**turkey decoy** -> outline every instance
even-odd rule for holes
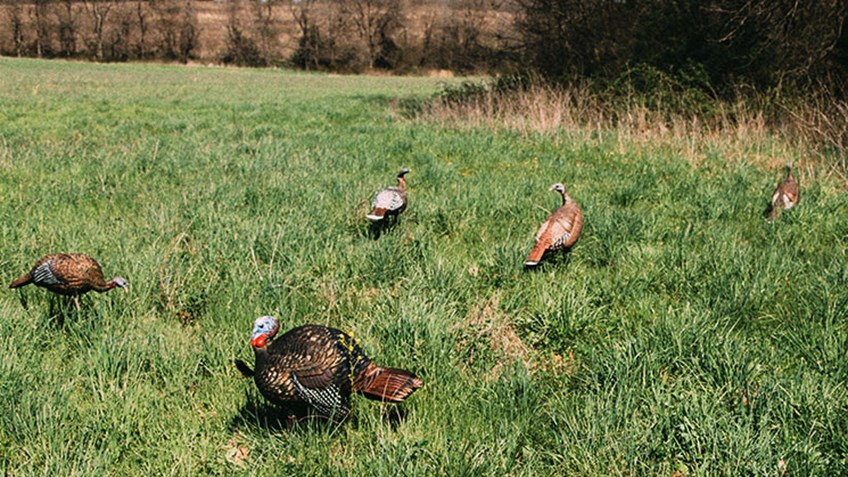
[[[787,175],[785,179],[778,185],[773,194],[770,205],[766,211],[767,216],[770,221],[777,219],[783,209],[790,209],[796,205],[800,197],[799,187],[798,183],[792,174],[792,169],[793,165],[791,161],[786,164]]]
[[[354,391],[374,400],[397,403],[402,401],[423,384],[421,379],[414,374],[404,370],[378,366],[367,357],[353,338],[340,330],[318,325],[304,325],[290,330],[275,340],[279,327],[276,318],[263,316],[255,320],[251,341],[255,356],[255,371],[242,361],[236,359],[236,366],[243,375],[253,378],[262,395],[271,402],[282,407],[292,415],[304,415],[312,408],[325,417],[337,419],[345,418],[350,410],[350,396]]]
[[[577,203],[568,195],[563,183],[555,183],[548,189],[557,191],[562,195],[563,205],[550,215],[541,226],[536,235],[536,243],[525,262],[525,266],[532,267],[538,265],[545,252],[549,250],[570,249],[577,241],[582,230],[583,218],[581,210]]]
[[[407,200],[406,185],[404,176],[411,171],[407,168],[402,168],[397,175],[397,186],[383,188],[377,193],[372,203],[372,210],[365,216],[372,221],[380,221],[387,217],[396,217],[406,209],[407,205]]]
[[[92,290],[103,292],[119,287],[126,289],[128,285],[126,280],[121,277],[115,277],[106,282],[103,273],[98,262],[89,256],[82,254],[53,254],[42,257],[34,266],[31,271],[23,275],[10,284],[10,288],[18,288],[31,284],[48,289],[50,291],[58,294],[72,297],[78,310],[79,308],[78,296]]]

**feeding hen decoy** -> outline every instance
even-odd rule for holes
[[[100,264],[92,258],[83,254],[53,254],[42,257],[34,266],[31,271],[23,275],[10,284],[10,288],[18,288],[31,284],[45,288],[54,293],[72,297],[78,310],[79,306],[78,296],[93,290],[102,293],[117,287],[126,289],[128,285],[127,281],[121,277],[115,277],[108,281],[105,280]]]
[[[530,267],[538,265],[545,252],[549,250],[570,249],[577,241],[582,230],[583,222],[583,216],[579,206],[567,193],[565,187],[562,183],[555,183],[548,189],[557,191],[562,195],[563,204],[548,217],[542,224],[536,235],[536,243],[525,262],[526,266]]]
[[[407,199],[406,184],[404,176],[411,171],[407,168],[402,168],[397,175],[397,186],[383,188],[377,193],[372,203],[372,210],[365,216],[370,220],[375,221],[380,221],[387,217],[396,217],[406,209],[407,205]]]
[[[766,212],[769,220],[772,221],[778,218],[783,209],[790,209],[796,205],[800,197],[800,192],[798,183],[792,174],[793,163],[791,161],[786,164],[787,175],[785,179],[778,185],[773,194],[770,205]]]
[[[255,320],[251,341],[255,356],[255,371],[242,361],[236,359],[236,366],[247,378],[252,376],[262,395],[271,402],[281,406],[292,414],[305,414],[310,408],[329,418],[343,418],[350,412],[350,397],[353,392],[359,392],[369,399],[397,403],[401,402],[422,385],[422,380],[414,374],[404,370],[378,366],[367,357],[353,338],[340,330],[318,325],[306,325],[294,328],[274,340],[280,327],[274,317],[264,316]]]

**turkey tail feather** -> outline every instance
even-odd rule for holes
[[[541,243],[537,243],[531,251],[528,257],[525,262],[525,266],[533,266],[537,265],[542,258],[547,247]]]
[[[244,377],[249,378],[254,377],[254,370],[249,367],[245,362],[239,359],[234,360],[235,365]]]
[[[32,283],[33,277],[30,271],[17,279],[10,284],[10,288],[18,288]]]
[[[385,208],[374,208],[366,217],[373,221],[378,221],[383,219],[386,213],[387,209]]]
[[[355,380],[354,385],[355,390],[361,393],[369,399],[396,403],[401,402],[412,393],[423,385],[423,381],[413,373],[402,369],[381,367],[371,363]]]

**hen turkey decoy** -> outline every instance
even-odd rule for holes
[[[799,187],[798,183],[792,174],[792,162],[790,161],[786,166],[787,174],[785,179],[778,185],[773,194],[770,205],[766,211],[768,219],[772,221],[778,218],[783,209],[790,209],[796,205],[800,197]]]
[[[236,360],[237,368],[247,377],[252,377],[263,396],[273,403],[281,406],[292,414],[304,414],[312,408],[325,417],[342,419],[350,412],[350,397],[353,392],[359,392],[369,399],[397,403],[402,401],[422,385],[422,380],[414,374],[404,370],[378,366],[367,357],[353,338],[340,330],[317,325],[304,325],[290,330],[275,340],[279,327],[276,318],[264,316],[255,320],[251,341],[255,356],[255,370],[251,370],[243,361]]]
[[[570,197],[562,183],[555,183],[548,189],[557,191],[562,195],[563,204],[544,221],[536,235],[536,243],[525,262],[526,267],[537,266],[546,251],[551,250],[568,249],[574,245],[578,239],[582,230],[583,218],[581,210],[577,203]]]
[[[380,221],[387,217],[396,217],[406,209],[407,205],[407,200],[406,185],[404,176],[411,171],[407,168],[402,168],[397,175],[397,186],[383,188],[377,193],[372,203],[372,210],[365,216],[370,220],[375,221]]]
[[[98,262],[89,256],[82,254],[53,254],[42,257],[34,266],[31,271],[23,275],[10,284],[10,288],[17,288],[32,284],[45,288],[52,292],[62,295],[73,297],[76,306],[79,310],[78,296],[92,290],[103,292],[119,287],[126,289],[128,285],[126,280],[121,277],[115,277],[108,281],[105,280],[102,270]]]

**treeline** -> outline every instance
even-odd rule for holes
[[[111,1],[83,0],[33,0],[29,2],[10,0],[3,5],[0,32],[5,32],[0,38],[0,52],[5,55],[26,56],[42,58],[89,58],[101,61],[116,61],[160,59],[186,61],[196,56],[201,35],[194,0]]]
[[[516,0],[520,7],[516,25],[526,65],[546,77],[568,81],[575,78],[593,78],[611,86],[626,84],[628,88],[654,87],[663,82],[674,88],[693,88],[720,95],[735,94],[740,87],[751,87],[756,90],[821,83],[842,86],[848,73],[848,30],[846,26],[848,2],[843,0],[610,0]]]
[[[11,0],[0,5],[0,54],[48,58],[85,58],[104,61],[172,60],[185,62],[193,60],[250,66],[284,65],[336,71],[360,71],[373,68],[403,71],[418,69],[445,69],[464,72],[502,70],[510,59],[502,31],[512,27],[512,15],[498,16],[508,10],[500,0],[403,1],[397,0],[43,0],[18,1]]]
[[[712,95],[734,94],[742,86],[759,90],[816,82],[838,84],[848,77],[848,2],[842,0],[488,0],[6,0],[0,6],[0,53],[7,55],[95,59],[99,61],[162,60],[218,62],[251,66],[283,65],[334,71],[359,71],[376,68],[404,72],[420,69],[444,69],[462,72],[492,72],[531,71],[563,83],[588,78],[607,87],[693,89]]]

